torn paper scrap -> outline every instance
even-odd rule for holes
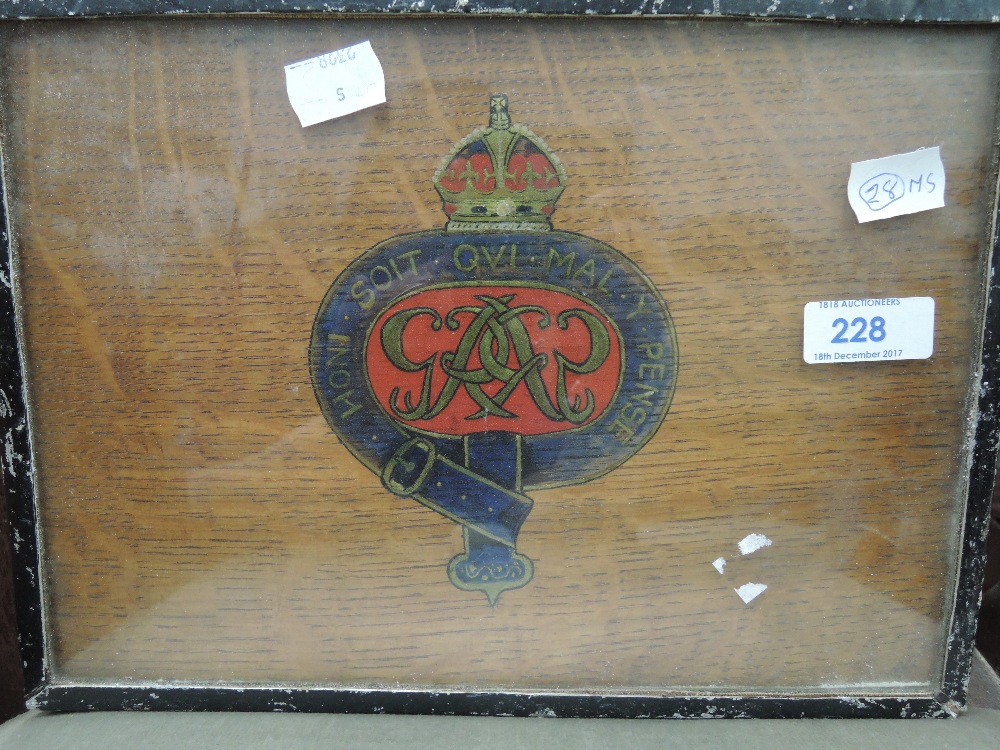
[[[752,533],[745,537],[738,543],[738,547],[742,555],[748,555],[758,550],[772,545],[772,541],[765,535],[757,533]]]
[[[768,588],[765,584],[749,582],[734,590],[738,594],[745,604],[748,604],[760,595]]]
[[[719,557],[712,563],[713,567],[721,574],[723,574],[727,562],[724,557]]]

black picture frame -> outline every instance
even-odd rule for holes
[[[53,682],[47,671],[31,445],[25,399],[25,369],[11,280],[12,250],[5,186],[0,184],[0,429],[2,467],[14,549],[17,616],[26,691],[30,706],[49,711],[138,710],[341,712],[414,714],[644,718],[917,718],[958,716],[965,704],[985,562],[985,547],[1000,432],[1000,219],[1000,202],[995,203],[985,324],[983,333],[978,408],[963,525],[961,556],[943,678],[936,696],[846,697],[709,695],[661,696],[407,690],[356,690],[336,688],[218,687],[83,685],[64,686]],[[525,0],[512,5],[509,0],[473,0],[458,4],[399,4],[382,0],[343,0],[335,9],[321,0],[287,3],[276,0],[80,0],[71,4],[49,0],[0,0],[0,21],[14,23],[44,19],[147,16],[245,15],[458,14],[568,16],[641,16],[780,20],[891,25],[1000,24],[1000,3],[940,0],[834,0],[825,3],[787,0],[775,8],[768,0],[593,0]]]

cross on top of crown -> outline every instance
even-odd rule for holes
[[[508,108],[508,96],[501,94],[499,95],[492,95],[490,98],[490,114],[489,127],[499,129],[505,129],[509,128],[511,123]]]

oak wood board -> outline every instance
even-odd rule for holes
[[[814,694],[932,692],[941,672],[957,560],[995,183],[996,31],[612,20],[174,20],[2,25],[4,143],[30,389],[51,664],[56,682],[185,682],[666,693],[714,690]],[[445,217],[430,177],[454,142],[485,122],[487,98],[500,90],[510,96],[512,117],[546,139],[569,175],[553,224],[610,244],[637,263],[660,289],[676,325],[681,367],[672,408],[652,442],[616,472],[579,487],[538,491],[518,544],[537,566],[532,585],[503,595],[497,607],[449,585],[442,563],[463,549],[460,529],[416,503],[394,496],[340,444],[315,403],[307,363],[310,328],[326,288],[355,257],[389,236],[442,227]],[[802,307],[812,300],[931,296],[937,307],[934,356],[918,361],[807,366],[802,360]],[[369,38],[387,73],[387,104],[304,130],[284,94],[284,64]],[[844,190],[850,162],[940,144],[948,173],[947,206],[935,211],[859,226]],[[735,544],[750,532],[768,535],[773,546],[742,557]],[[749,606],[733,590],[750,580],[769,585]],[[722,575],[710,563],[720,555],[730,561]]]

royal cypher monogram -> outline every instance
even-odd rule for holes
[[[535,562],[517,550],[518,534],[533,505],[527,491],[584,482],[610,472],[640,449],[657,430],[669,409],[677,373],[677,348],[670,314],[655,287],[634,264],[610,246],[581,235],[553,230],[550,218],[567,179],[560,162],[536,135],[510,122],[506,95],[491,97],[490,124],[458,142],[433,177],[449,220],[445,230],[403,235],[378,244],[347,267],[331,286],[317,314],[309,353],[313,382],[323,413],[345,446],[396,495],[412,498],[462,526],[466,550],[448,563],[448,577],[459,590],[482,592],[494,606],[503,592],[525,586],[534,576]]]
[[[494,295],[476,294],[474,304],[454,306],[443,315],[436,307],[420,306],[393,309],[375,324],[381,346],[369,355],[369,373],[385,371],[382,356],[401,374],[397,380],[406,380],[404,374],[413,373],[420,382],[415,391],[395,385],[383,401],[385,386],[374,385],[376,395],[395,417],[432,432],[439,423],[448,425],[447,433],[482,431],[482,421],[492,417],[511,421],[500,426],[524,432],[559,429],[546,423],[564,423],[569,427],[581,424],[607,407],[609,397],[602,397],[599,403],[584,377],[599,372],[618,381],[620,353],[611,360],[612,337],[618,350],[618,337],[595,310],[581,308],[582,301],[569,298],[574,305],[557,313],[554,322],[548,309],[540,304],[516,304],[517,294]],[[454,350],[433,351],[435,341],[450,342],[449,331],[459,335]],[[454,290],[436,290],[418,296],[454,300]],[[553,326],[562,334],[560,348],[555,348],[548,330]],[[566,295],[552,291],[545,301],[557,305]],[[455,420],[440,419],[453,404],[458,404]],[[520,392],[520,406],[505,407]],[[551,351],[537,351],[535,346],[551,346]],[[406,334],[416,339],[403,347]],[[566,351],[579,351],[572,359]],[[405,349],[416,354],[411,360]]]

